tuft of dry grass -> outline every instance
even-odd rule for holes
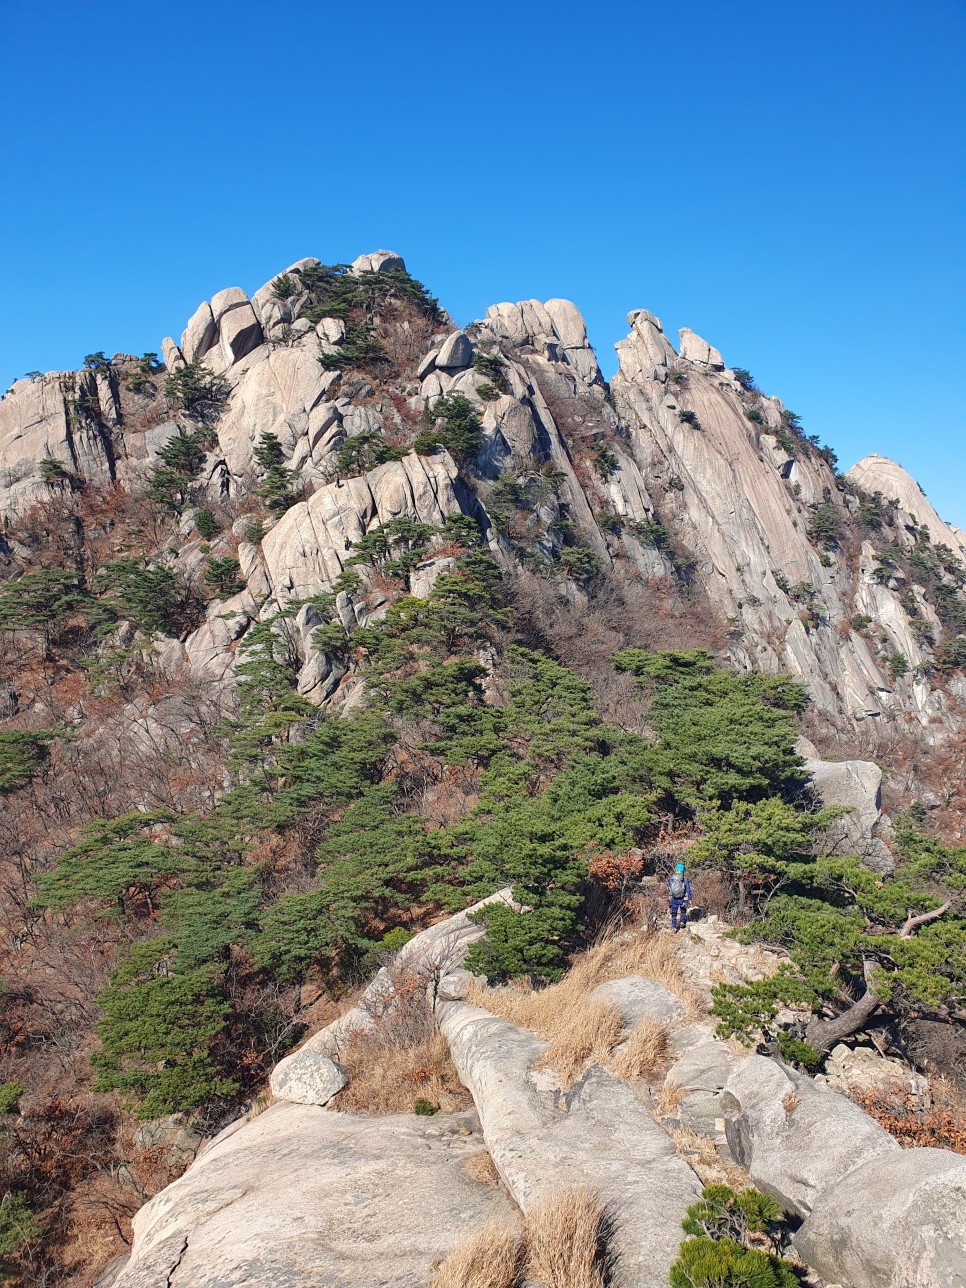
[[[551,1069],[559,1078],[563,1087],[567,1089],[586,1067],[606,1063],[622,1035],[622,1019],[616,1008],[602,1001],[582,995],[560,1019],[560,1026],[551,1038],[549,1047],[536,1067]]]
[[[517,1288],[521,1281],[526,1258],[526,1247],[523,1232],[518,1224],[501,1217],[462,1237],[454,1249],[436,1269],[429,1282],[429,1288]]]
[[[666,1029],[662,1022],[651,1017],[645,1017],[634,1030],[625,1045],[615,1053],[610,1066],[617,1077],[624,1081],[631,1082],[654,1076],[666,1062],[668,1053]]]
[[[789,1092],[783,1097],[782,1104],[786,1114],[790,1116],[800,1104],[800,1099],[795,1092]]]
[[[338,1057],[340,1065],[347,1078],[347,1084],[335,1099],[333,1106],[343,1111],[383,1115],[412,1112],[415,1100],[422,1098],[448,1112],[471,1107],[472,1100],[460,1081],[444,1038],[436,1031],[412,1041],[389,1038],[378,1030],[353,1034]]]
[[[526,1219],[526,1235],[529,1254],[527,1274],[545,1288],[603,1288],[607,1281],[609,1225],[603,1205],[598,1197],[588,1189],[578,1188],[555,1193],[528,1213]]]
[[[500,1183],[500,1175],[488,1151],[483,1150],[466,1158],[462,1166],[463,1173],[470,1179],[495,1189]]]
[[[674,1144],[677,1155],[690,1166],[704,1185],[725,1184],[736,1190],[747,1188],[751,1184],[747,1172],[736,1164],[721,1157],[713,1140],[694,1130],[687,1128],[668,1128],[667,1133]]]
[[[666,1079],[661,1089],[655,1098],[653,1108],[653,1115],[659,1119],[665,1117],[673,1117],[676,1113],[680,1102],[686,1093],[684,1088],[670,1079]]]

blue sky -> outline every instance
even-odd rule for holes
[[[462,324],[500,299],[567,297],[579,304],[606,373],[630,307],[649,307],[671,332],[687,324],[721,349],[727,363],[746,367],[848,463],[875,449],[904,463],[945,517],[966,526],[964,412],[964,163],[966,8],[959,0],[755,2],[509,4],[288,3],[124,4],[9,0],[2,6],[5,60],[0,86],[6,200],[0,206],[0,382],[35,369],[76,367],[87,351],[156,351],[164,334],[178,334],[198,302],[228,284],[254,289],[291,261],[309,253],[336,262],[379,247],[395,248]]]

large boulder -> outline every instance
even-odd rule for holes
[[[858,760],[840,761],[824,761],[811,756],[805,756],[805,768],[823,805],[843,807],[850,811],[831,825],[828,832],[829,852],[847,855],[858,855],[866,865],[887,875],[895,869],[894,857],[876,832],[881,822],[881,791],[882,771],[876,763]]]
[[[443,1115],[422,1119],[410,1116],[372,1117],[329,1113],[316,1106],[278,1103],[249,1122],[236,1124],[215,1140],[180,1179],[162,1191],[136,1214],[130,1261],[113,1282],[116,1288],[225,1288],[229,1285],[269,1285],[273,1288],[425,1288],[433,1262],[446,1256],[467,1229],[512,1213],[512,1205],[501,1191],[469,1179],[462,1165],[481,1149],[479,1137],[466,1133],[465,1114],[450,1126]]]
[[[878,1155],[856,1167],[821,1194],[793,1241],[801,1256],[826,1280],[847,1283],[852,1288],[962,1288],[966,1283],[966,1158],[943,1150],[917,1149]]]
[[[385,250],[379,250],[371,253],[361,255],[350,265],[349,272],[353,275],[357,275],[367,272],[406,271],[405,263],[402,257],[395,253]]]
[[[720,353],[707,342],[689,328],[681,328],[679,332],[679,349],[681,358],[702,365],[710,367],[715,370],[724,370],[724,364]]]
[[[773,1060],[752,1055],[735,1063],[724,1088],[736,1101],[726,1121],[726,1138],[736,1161],[747,1168],[755,1186],[772,1196],[785,1210],[805,1218],[822,1195],[854,1167],[881,1155],[897,1156],[901,1152],[897,1141],[848,1099]]]
[[[469,366],[473,358],[473,345],[464,331],[457,331],[447,337],[435,358],[435,364],[436,368],[447,371],[461,370]]]

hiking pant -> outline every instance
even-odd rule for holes
[[[680,916],[680,924],[682,927],[687,925],[687,909],[685,897],[679,898],[671,897],[669,903],[672,927],[676,929],[679,923],[678,919]]]

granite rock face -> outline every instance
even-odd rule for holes
[[[227,1285],[269,1285],[282,1288],[425,1288],[432,1263],[445,1257],[465,1231],[495,1217],[512,1215],[512,1205],[502,1192],[469,1179],[462,1168],[468,1157],[480,1151],[481,1140],[440,1115],[428,1120],[407,1116],[375,1118],[331,1113],[315,1106],[279,1103],[247,1123],[234,1125],[210,1144],[184,1176],[157,1195],[135,1216],[133,1249],[127,1265],[113,1281],[114,1288],[223,1288]]]

